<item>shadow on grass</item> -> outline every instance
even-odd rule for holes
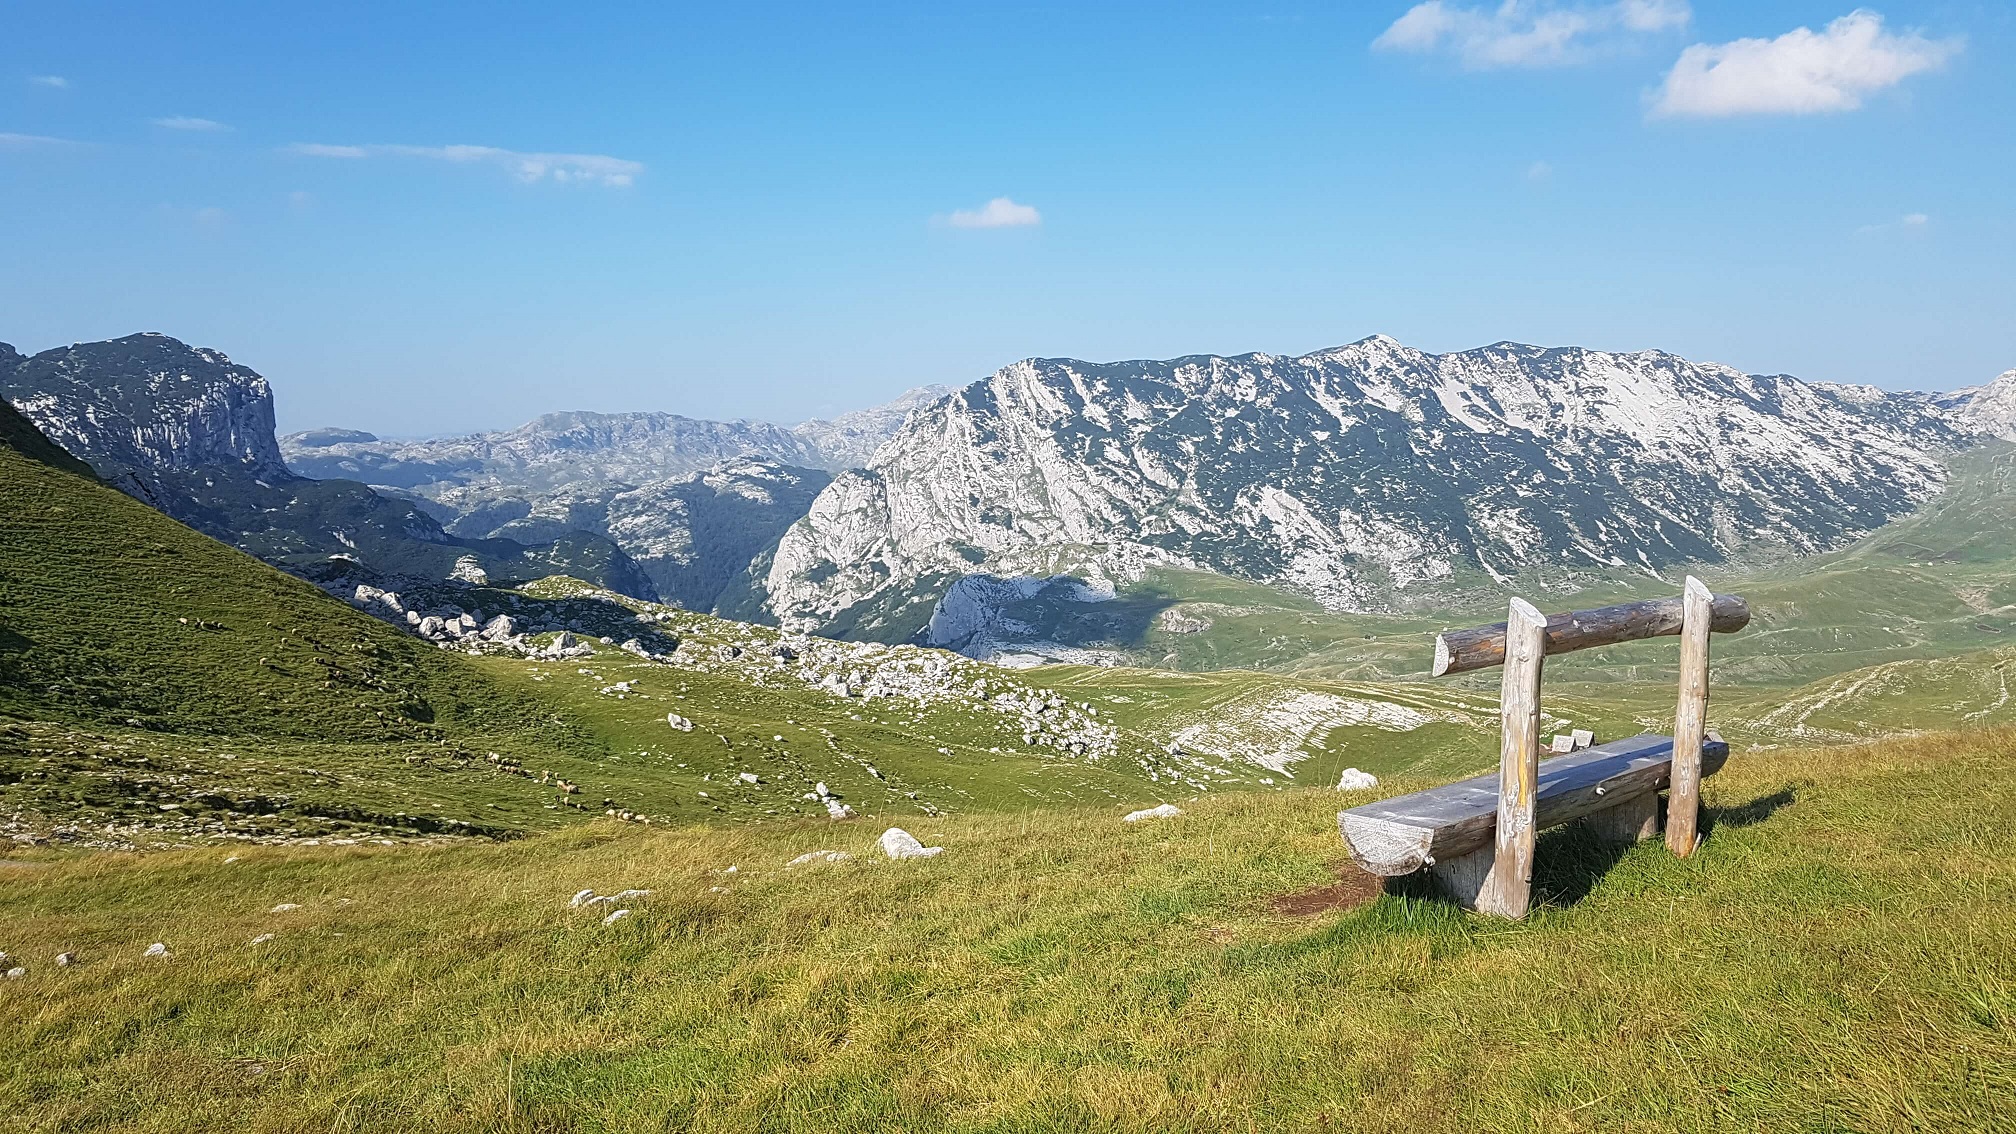
[[[1703,809],[1699,825],[1703,838],[1710,837],[1718,825],[1738,829],[1762,823],[1782,808],[1796,802],[1796,792],[1789,786],[1739,805],[1724,807],[1707,807]]]
[[[1601,838],[1579,821],[1546,831],[1537,839],[1532,889],[1534,906],[1571,907],[1585,898],[1635,845]],[[1703,808],[1699,828],[1703,839],[1710,838],[1717,827],[1739,829],[1763,823],[1780,809],[1796,801],[1794,788],[1786,787],[1735,806]],[[1387,893],[1453,904],[1425,871],[1408,877],[1388,880]]]

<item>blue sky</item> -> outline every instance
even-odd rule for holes
[[[26,351],[151,328],[223,350],[274,380],[284,429],[336,423],[402,436],[511,425],[553,408],[642,409],[791,421],[872,403],[923,382],[964,383],[1026,355],[1118,358],[1315,349],[1381,332],[1434,351],[1502,340],[1666,350],[1763,371],[1905,388],[1951,388],[2016,366],[2016,7],[1997,3],[1726,3],[1703,1],[1444,3],[694,5],[350,5],[318,13],[270,4],[0,4],[0,338]]]

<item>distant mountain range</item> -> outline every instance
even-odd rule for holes
[[[965,578],[1077,575],[1089,584],[1066,597],[1081,604],[1160,566],[1197,568],[1300,592],[1337,611],[1396,611],[1451,604],[1478,587],[1495,594],[1527,572],[1548,568],[1556,586],[1575,578],[1828,549],[1914,508],[1941,489],[1944,450],[1964,440],[1960,421],[1925,396],[1751,374],[1658,352],[1623,354],[1507,344],[1438,356],[1378,337],[1297,358],[1255,355],[1099,364],[1053,358],[1021,361],[916,413],[863,470],[840,474],[782,539],[762,580],[769,609],[789,628],[961,644],[990,623],[988,607],[969,586],[950,607],[933,604]]]
[[[564,571],[625,593],[831,635],[947,645],[985,658],[1033,635],[1030,604],[1093,612],[1158,568],[1204,572],[1301,595],[1332,611],[1395,612],[1459,608],[1541,576],[1555,590],[1690,565],[1744,562],[1831,550],[1940,493],[1947,453],[1981,434],[2016,438],[2016,370],[1982,386],[1932,396],[1756,375],[1655,351],[1624,354],[1510,344],[1435,355],[1380,337],[1299,357],[1251,355],[1098,364],[1069,359],[1026,359],[960,390],[928,386],[880,407],[792,427],[654,413],[553,413],[515,429],[425,441],[384,441],[358,430],[324,428],[275,439],[266,380],[222,355],[155,334],[20,356],[0,346],[0,390],[46,433],[114,484],[199,528],[300,572],[353,563],[378,572],[442,579],[467,560],[502,581]]]
[[[834,471],[862,464],[900,426],[910,410],[945,395],[947,387],[927,387],[907,392],[889,404],[788,428],[757,421],[716,422],[663,413],[552,413],[515,429],[423,441],[384,441],[361,431],[321,428],[280,439],[287,464],[304,476],[357,478],[418,505],[460,537],[545,541],[580,531],[616,540],[636,561],[662,598],[702,612],[717,609],[725,592],[748,590],[738,579],[803,514]]]
[[[719,422],[660,412],[598,413],[577,411],[549,413],[515,429],[415,441],[386,441],[361,431],[327,428],[291,434],[280,440],[287,463],[299,475],[360,480],[377,485],[417,490],[430,497],[451,487],[492,484],[521,494],[619,484],[639,485],[706,471],[726,461],[753,459],[830,472],[863,465],[912,410],[951,392],[947,386],[914,389],[885,405],[791,427],[750,420]]]

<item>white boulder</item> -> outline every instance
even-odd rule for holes
[[[1131,812],[1123,817],[1123,822],[1132,823],[1152,819],[1174,818],[1183,814],[1180,808],[1174,805],[1165,803],[1154,808]]]
[[[1337,788],[1341,791],[1354,791],[1371,789],[1377,787],[1379,782],[1376,776],[1353,767],[1343,770]]]
[[[890,859],[897,860],[934,857],[942,853],[944,848],[940,847],[925,847],[911,834],[900,828],[890,828],[880,837],[879,844]]]

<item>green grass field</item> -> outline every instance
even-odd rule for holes
[[[1741,756],[1708,784],[1708,837],[1701,854],[1683,862],[1652,841],[1616,857],[1568,832],[1547,836],[1538,884],[1547,902],[1524,924],[1489,923],[1422,896],[1340,883],[1332,811],[1366,797],[1319,791],[1237,793],[1184,803],[1186,814],[1130,827],[1118,806],[1031,810],[921,820],[881,813],[851,822],[642,829],[609,821],[508,843],[440,847],[223,848],[144,854],[33,854],[0,867],[0,943],[25,977],[0,983],[0,1113],[17,1130],[1922,1130],[2010,1129],[2016,1092],[2016,732],[1983,730],[1879,745]],[[630,917],[608,927],[567,897],[579,889],[652,888]],[[947,851],[932,861],[888,862],[872,848],[893,818]],[[857,861],[786,869],[792,857],[817,848],[854,852]]]

